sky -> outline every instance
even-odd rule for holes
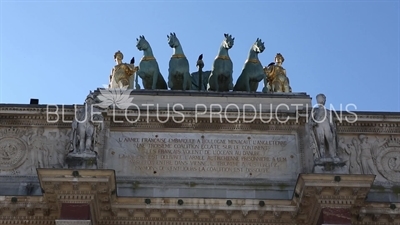
[[[272,1],[264,0],[254,1],[236,0],[192,1],[167,0],[161,1],[118,1],[74,1],[0,0],[0,103],[29,104],[30,98],[38,98],[41,104],[82,104],[90,91],[108,84],[110,72],[115,63],[113,57],[115,52],[119,50],[124,54],[124,63],[135,57],[137,65],[143,54],[136,47],[136,38],[143,34],[149,42],[164,78],[168,81],[168,65],[172,51],[167,42],[167,34],[175,32],[190,63],[190,72],[196,72],[196,60],[200,54],[204,55],[205,70],[210,70],[226,32],[235,37],[234,47],[228,51],[233,62],[233,77],[235,82],[240,74],[251,47],[258,37],[265,42],[265,51],[258,56],[264,67],[273,61],[276,53],[281,53],[285,59],[283,66],[286,70],[293,92],[305,92],[313,98],[314,104],[316,94],[323,93],[327,96],[327,104],[331,104],[336,110],[351,104],[355,105],[354,111],[377,111],[400,112],[400,35],[400,2],[395,0],[389,1],[324,1]],[[264,87],[260,81],[259,91]]]

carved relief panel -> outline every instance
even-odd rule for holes
[[[346,162],[350,174],[372,174],[376,175],[375,182],[386,182],[395,183],[400,182],[400,137],[385,135],[376,135],[360,134],[358,135],[353,135],[339,136],[338,151],[339,156]]]
[[[0,174],[7,175],[36,175],[36,168],[63,168],[65,165],[65,156],[68,152],[69,144],[69,130],[67,129],[37,127],[31,128],[22,128],[4,127],[0,129]]]
[[[20,172],[16,169],[26,162],[28,153],[28,147],[26,142],[23,138],[25,134],[26,130],[20,130],[12,128],[6,129],[1,129],[0,134],[0,167],[1,173],[12,174],[17,174]]]

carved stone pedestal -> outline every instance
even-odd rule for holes
[[[66,158],[66,163],[69,169],[97,169],[97,158],[96,154],[92,153],[70,153]]]
[[[348,174],[349,169],[345,162],[338,158],[321,158],[317,160],[316,160],[314,165],[313,172],[316,173],[321,173],[340,174]]]

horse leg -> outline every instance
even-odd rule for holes
[[[233,90],[233,85],[234,87],[233,82],[233,78],[231,73],[229,77],[229,78],[227,82],[228,82],[228,91]]]
[[[250,92],[256,92],[258,88],[259,84],[259,82],[254,81],[250,83]]]
[[[157,82],[159,74],[158,72],[153,72],[153,77],[152,88],[153,90],[157,89]]]
[[[250,87],[250,80],[249,76],[245,76],[245,82],[244,80],[246,92],[250,92],[251,88]]]
[[[172,82],[173,77],[171,75],[169,76],[168,85],[171,90],[174,90],[173,80]]]
[[[208,76],[207,89],[205,90],[209,91],[213,91],[215,87],[215,84],[214,85],[213,82],[215,83],[215,74],[214,74],[212,70],[209,77]]]
[[[189,88],[188,83],[190,74],[185,72],[184,74],[183,72],[183,91],[188,90],[188,86]]]
[[[214,83],[214,91],[218,92],[219,90],[219,78],[218,80],[219,75],[214,75],[213,79]]]
[[[263,76],[262,80],[264,80],[264,86],[262,90],[263,93],[266,93],[271,92],[271,88],[269,83],[268,80],[268,79],[264,73]]]

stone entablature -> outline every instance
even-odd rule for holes
[[[133,90],[130,95],[133,103],[140,106],[140,118],[134,123],[126,119],[125,114],[134,117],[139,115],[137,110],[133,109],[126,110],[109,108],[103,110],[104,128],[99,135],[95,145],[99,159],[98,168],[109,168],[108,158],[113,157],[109,144],[114,134],[125,135],[138,133],[149,134],[156,132],[172,132],[176,134],[199,133],[195,138],[201,138],[203,130],[209,133],[222,133],[226,136],[250,133],[256,135],[286,135],[295,135],[301,163],[298,172],[311,172],[312,166],[310,152],[304,150],[311,147],[306,139],[309,134],[306,126],[311,108],[311,101],[309,96],[303,93],[285,94],[242,93],[238,92],[230,93],[197,92]],[[71,134],[70,128],[74,117],[75,106],[58,106],[3,104],[0,108],[0,129],[3,139],[3,143],[12,143],[20,149],[15,153],[15,159],[5,159],[1,174],[8,175],[15,174],[24,175],[35,174],[35,167],[39,162],[32,162],[34,155],[34,148],[40,149],[40,144],[46,140],[48,145],[52,150],[46,155],[34,156],[45,158],[51,157],[50,162],[42,162],[39,167],[63,167],[64,157],[68,147]],[[376,155],[374,161],[375,173],[379,173],[375,182],[379,183],[397,185],[397,168],[392,159],[391,166],[375,164],[379,162],[389,163],[382,154],[396,154],[400,135],[400,113],[354,112],[336,112],[343,117],[336,120],[338,139],[339,154],[348,160],[349,173],[363,174],[361,158],[355,158],[353,152],[361,151],[361,139],[369,138],[369,145],[363,146],[374,148],[375,153],[381,152],[381,155]],[[261,112],[237,112],[229,110],[223,112],[224,118],[221,119],[220,115],[207,112],[196,113],[193,106],[182,109],[177,108],[175,113],[163,108],[158,110],[142,104],[167,103],[172,103],[181,103],[185,105],[196,103],[208,105],[219,103],[240,105],[249,104],[257,108],[257,104],[272,105],[272,110],[276,109],[276,105],[288,103],[296,105],[297,111],[292,108],[281,110],[274,117],[270,110]],[[166,122],[161,122],[167,114],[171,116],[183,116],[184,120],[176,122],[171,119]],[[38,132],[43,132],[42,140],[36,139]],[[271,118],[269,122],[259,118]],[[99,89],[96,93],[100,95],[103,89]],[[125,177],[129,174],[118,174]],[[58,114],[54,113],[57,106]],[[285,124],[280,119],[285,120]]]
[[[303,93],[286,94],[212,93],[169,91],[147,91],[135,90],[126,98],[140,107],[130,109],[106,107],[97,110],[101,123],[93,124],[93,134],[84,146],[71,145],[74,135],[73,123],[76,110],[86,113],[84,105],[70,106],[22,105],[0,104],[0,178],[1,184],[0,191],[4,195],[27,195],[25,202],[36,201],[37,208],[44,210],[58,208],[56,202],[85,203],[100,205],[97,213],[104,215],[102,224],[120,224],[116,218],[144,223],[166,219],[164,224],[189,222],[194,225],[206,221],[233,221],[245,223],[290,224],[295,220],[299,224],[309,224],[317,219],[322,208],[331,207],[349,208],[361,216],[353,223],[366,224],[376,221],[395,222],[399,210],[386,207],[399,200],[400,172],[400,113],[354,112],[337,112],[341,117],[335,119],[337,138],[337,153],[341,170],[331,170],[329,165],[319,167],[327,174],[322,183],[314,184],[320,174],[311,174],[315,171],[313,154],[316,148],[310,140],[309,116],[311,112],[311,98]],[[61,176],[63,169],[72,168],[71,161],[86,168],[108,169],[115,170],[115,190],[119,195],[113,203],[102,204],[106,198],[100,199],[85,187],[94,180],[79,178],[79,182],[71,175]],[[310,178],[315,188],[306,187],[307,195],[298,206],[296,190]],[[332,188],[332,176],[341,175],[344,187]],[[40,178],[40,188],[37,179],[37,167],[41,171],[54,171],[45,174],[53,178]],[[221,114],[210,112],[212,104],[221,103]],[[183,104],[185,108],[165,108],[168,102],[175,104]],[[358,199],[357,195],[365,196],[380,203],[374,203]],[[308,215],[299,217],[299,210],[307,209]],[[205,105],[200,112],[196,112],[196,103]],[[364,178],[368,180],[365,187],[352,188],[362,184]],[[92,100],[102,93],[99,89],[93,93]],[[289,108],[277,107],[281,104],[295,104]],[[259,109],[260,103],[266,110],[246,111],[253,108]],[[75,162],[84,151],[85,157],[81,162]],[[164,104],[157,109],[146,104]],[[48,214],[44,221],[58,219]],[[237,105],[239,110],[225,108],[230,105]],[[8,214],[9,207],[8,203],[2,207]],[[146,199],[151,199],[151,204],[142,204]],[[107,183],[97,176],[96,182]],[[5,197],[2,202],[11,201],[11,197]],[[71,158],[71,151],[76,151],[75,158]],[[19,203],[12,206],[27,208]],[[303,175],[298,180],[298,174],[309,173]],[[164,120],[169,116],[176,119]],[[226,205],[229,199],[233,205]],[[260,200],[266,206],[260,207]],[[72,183],[72,192],[68,192]],[[132,121],[140,115],[136,122]],[[181,205],[176,202],[183,201]]]

